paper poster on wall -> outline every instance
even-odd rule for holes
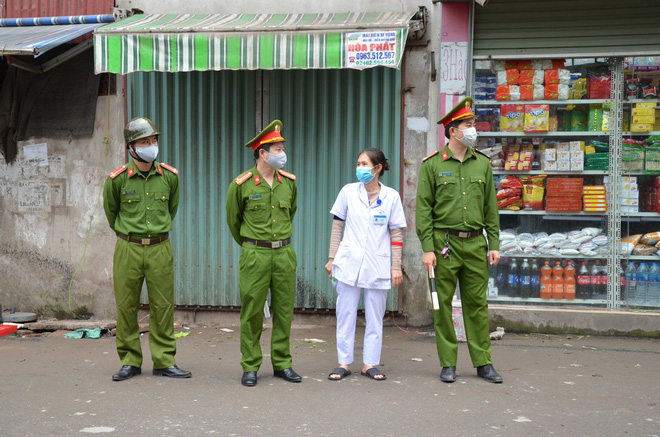
[[[51,189],[49,181],[18,181],[18,190],[19,212],[51,212]]]
[[[398,61],[397,44],[397,31],[378,31],[374,32],[369,32],[351,33],[346,35],[346,64],[347,68],[355,68],[379,66],[396,66]]]
[[[467,74],[468,42],[441,42],[440,65],[440,92],[450,94],[466,94]]]
[[[38,144],[24,145],[23,150],[24,158],[26,163],[37,166],[48,166],[47,145],[46,143],[40,143]]]

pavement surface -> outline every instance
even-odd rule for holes
[[[541,436],[660,436],[660,340],[616,337],[523,335],[507,335],[492,344],[494,365],[504,379],[504,384],[491,384],[477,377],[471,365],[465,343],[459,347],[458,381],[452,384],[441,383],[434,338],[426,334],[404,332],[395,327],[386,327],[380,370],[387,374],[387,381],[374,381],[360,375],[363,328],[358,328],[353,374],[340,382],[327,381],[328,374],[336,365],[334,327],[294,327],[291,338],[294,369],[305,378],[297,385],[273,377],[268,355],[271,329],[264,330],[262,341],[266,355],[256,388],[247,388],[240,385],[239,334],[236,326],[194,326],[176,330],[190,334],[178,340],[177,365],[193,372],[193,379],[181,380],[153,376],[148,350],[148,333],[141,338],[145,359],[143,374],[123,382],[112,382],[110,376],[120,368],[113,337],[71,340],[58,334],[34,338],[20,338],[13,335],[0,338],[0,395],[4,402],[0,414],[0,436],[64,436],[97,434],[113,436],[194,436],[211,435],[234,436],[356,435],[371,436]]]

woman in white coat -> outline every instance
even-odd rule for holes
[[[360,153],[357,160],[356,176],[360,182],[345,185],[340,192],[330,213],[334,215],[328,262],[325,267],[331,278],[335,278],[338,296],[336,305],[337,325],[337,346],[339,366],[328,375],[330,380],[340,380],[351,374],[349,367],[354,359],[354,347],[358,302],[363,288],[366,324],[363,351],[363,365],[361,374],[377,381],[385,380],[386,376],[376,367],[380,362],[382,343],[383,319],[388,291],[402,284],[401,257],[403,242],[403,229],[407,226],[399,193],[379,182],[379,177],[390,168],[382,151],[374,148],[369,148]]]

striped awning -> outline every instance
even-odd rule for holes
[[[0,56],[9,55],[31,55],[36,57],[51,49],[61,45],[104,25],[114,20],[112,15],[96,15],[94,16],[50,17],[7,19],[0,20]]]
[[[177,72],[215,70],[368,68],[378,66],[399,68],[413,12],[383,12],[373,13],[283,14],[214,14],[206,15],[140,14],[98,29],[94,32],[95,73],[108,72],[122,74],[140,71]]]

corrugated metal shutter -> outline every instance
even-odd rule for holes
[[[383,150],[392,168],[382,179],[383,183],[398,190],[400,170],[400,117],[401,71],[383,68],[376,68],[365,71],[337,70],[270,71],[269,117],[282,119],[290,163],[286,166],[297,175],[299,193],[298,212],[294,224],[294,246],[299,257],[297,308],[335,308],[336,295],[323,266],[327,263],[331,223],[330,209],[343,185],[356,181],[355,170],[358,152],[369,147],[377,147]],[[391,291],[388,300],[388,309],[397,309],[395,301],[393,307]]]
[[[172,242],[175,259],[175,301],[177,305],[204,306],[240,306],[238,287],[238,260],[240,249],[233,240],[226,226],[225,201],[229,182],[254,163],[244,144],[255,135],[257,72],[224,72],[187,73],[134,73],[128,76],[129,118],[140,115],[152,118],[162,133],[160,159],[180,169],[181,205],[175,221]],[[375,68],[367,71],[337,70],[270,71],[268,98],[269,105],[265,123],[278,118],[284,123],[283,135],[287,140],[288,170],[296,174],[299,189],[298,212],[294,222],[294,246],[298,255],[298,283],[296,307],[308,309],[334,309],[336,296],[325,271],[331,223],[330,209],[341,187],[355,180],[355,164],[358,151],[371,146],[382,148],[393,167],[382,179],[384,184],[399,189],[400,161],[400,106],[401,76],[399,70]],[[387,309],[397,309],[396,301],[390,292]],[[148,302],[143,292],[142,302]]]
[[[541,1],[519,0],[492,0],[484,7],[474,5],[474,59],[497,58],[518,58],[619,56],[650,55],[660,53],[660,25],[658,21],[660,14],[660,1],[630,0],[623,2],[619,0],[563,0]]]
[[[128,117],[145,116],[153,120],[161,132],[159,159],[180,169],[181,197],[180,207],[173,226],[172,241],[175,263],[175,305],[228,306],[240,306],[238,287],[238,262],[240,248],[234,241],[226,225],[225,203],[228,186],[235,177],[253,165],[253,160],[243,144],[255,135],[255,72],[225,72],[160,73],[134,73],[128,76]],[[147,302],[145,292],[141,302]]]

